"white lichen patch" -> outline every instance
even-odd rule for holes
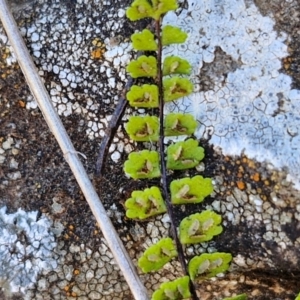
[[[131,46],[124,36],[119,35],[125,21],[125,8],[119,7],[124,5],[119,3],[118,8],[107,1],[92,0],[94,1],[74,1],[70,4],[54,3],[50,4],[46,1],[40,1],[36,8],[37,14],[35,18],[21,27],[21,31],[38,66],[40,76],[50,78],[46,76],[50,74],[51,80],[44,83],[49,91],[52,102],[60,116],[67,117],[74,114],[79,115],[87,126],[86,134],[89,139],[101,138],[105,136],[105,130],[107,126],[108,116],[107,110],[112,108],[118,101],[124,84],[127,79],[125,68],[131,56]],[[37,103],[32,99],[27,99],[26,109],[37,109]],[[112,160],[118,162],[121,156],[121,152],[116,150],[110,153]],[[7,41],[5,34],[0,30],[0,40]],[[70,13],[71,9],[75,10]]]
[[[8,295],[12,293],[26,293],[27,289],[32,288],[35,284],[38,276],[41,272],[45,272],[53,270],[58,266],[52,250],[56,247],[55,237],[50,228],[53,222],[44,216],[38,217],[38,211],[26,212],[21,209],[14,213],[8,215],[6,207],[0,208],[0,276],[1,288],[4,293]]]
[[[183,100],[181,109],[193,113],[201,125],[196,134],[198,138],[210,138],[210,143],[221,148],[224,154],[231,155],[239,155],[243,152],[248,156],[261,162],[268,161],[278,168],[287,167],[293,181],[300,186],[299,130],[300,90],[291,89],[292,78],[280,72],[281,59],[287,56],[287,47],[284,42],[288,37],[283,33],[277,33],[274,29],[275,22],[269,17],[262,16],[254,4],[246,4],[243,0],[227,1],[214,1],[206,0],[202,1],[188,0],[188,10],[182,10],[179,16],[174,13],[170,13],[164,18],[165,23],[171,24],[182,27],[189,35],[187,42],[183,45],[168,47],[165,51],[165,55],[175,54],[183,57],[192,63],[193,69],[191,78],[195,85],[195,93]],[[219,49],[230,58],[235,67],[223,73],[210,74],[213,85],[206,89],[201,86],[201,76],[204,76],[204,66],[225,63],[221,61],[216,61],[215,51]],[[170,104],[169,110],[177,109]]]
[[[62,240],[59,241],[57,246],[58,254],[63,257],[58,263],[58,265],[53,272],[47,273],[43,273],[39,278],[37,285],[38,289],[34,288],[28,290],[24,299],[26,300],[37,299],[61,299],[61,300],[74,298],[79,299],[99,299],[116,300],[127,299],[131,294],[128,286],[124,278],[120,276],[120,271],[112,255],[104,238],[100,238],[100,245],[96,247],[90,247],[85,244],[73,243],[67,243]]]
[[[271,268],[278,269],[280,264],[290,263],[298,266],[297,250],[299,247],[299,239],[294,238],[293,234],[297,235],[297,217],[299,213],[300,206],[295,204],[293,200],[290,201],[286,200],[284,208],[280,203],[274,203],[262,197],[248,184],[246,190],[241,190],[236,187],[234,188],[230,187],[230,193],[224,196],[221,201],[217,199],[204,207],[222,214],[222,223],[225,236],[227,228],[236,228],[237,235],[234,243],[241,245],[239,249],[240,253],[234,258],[232,270],[246,267],[254,269],[259,268]],[[217,193],[226,191],[222,181],[217,181],[222,178],[220,176],[215,183],[215,189]],[[257,259],[256,251],[266,251],[269,256]],[[247,236],[247,242],[246,247],[241,251],[243,244],[243,233]],[[252,250],[247,253],[248,245],[252,244]],[[279,253],[280,261],[277,256]],[[289,198],[294,199],[291,195]]]

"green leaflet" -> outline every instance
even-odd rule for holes
[[[154,38],[154,34],[149,30],[147,29],[145,29],[141,32],[135,33],[131,35],[132,45],[135,50],[142,51],[156,51],[158,46]]]
[[[187,37],[187,33],[183,31],[179,28],[174,26],[168,25],[167,25],[162,28],[162,45],[165,46],[172,44],[180,44],[185,42]]]
[[[147,17],[151,17],[153,14],[153,9],[150,3],[146,0],[135,0],[131,5],[126,11],[126,16],[132,21],[136,21]]]
[[[213,187],[211,178],[204,178],[199,175],[189,178],[185,178],[172,181],[170,187],[172,204],[182,204],[199,203],[203,201],[206,196],[210,195],[213,191]]]
[[[159,121],[157,117],[151,116],[130,116],[128,122],[125,126],[126,131],[130,136],[131,139],[137,141],[157,141],[159,137]],[[192,115],[188,114],[173,113],[166,115],[165,122],[165,136],[171,136],[188,135],[194,132],[197,125],[197,123]]]
[[[163,266],[173,258],[177,256],[178,254],[172,239],[170,238],[164,238],[160,240],[160,241],[153,245],[148,248],[143,254],[138,261],[138,265],[142,270],[145,274],[152,271],[156,271],[163,267]]]
[[[125,161],[124,168],[125,173],[134,179],[143,179],[147,178],[148,179],[162,176],[161,175],[159,165],[159,157],[158,152],[154,151],[144,150],[142,151],[129,153],[128,160]]]
[[[174,170],[180,170],[189,169],[194,167],[198,165],[200,161],[204,158],[204,149],[198,145],[197,141],[193,139],[188,139],[188,140],[176,143],[168,146],[167,151],[167,168]]]
[[[177,300],[186,299],[191,297],[191,294],[189,290],[189,278],[188,276],[184,276],[172,281],[163,283],[160,285],[159,289],[154,292],[152,296],[151,300],[160,300],[164,299]]]
[[[136,60],[131,61],[126,68],[126,71],[129,72],[131,77],[135,78],[144,77],[151,77],[155,78],[157,75],[157,61],[155,57],[153,56],[148,56],[142,55]]]
[[[126,217],[133,219],[145,219],[166,212],[166,206],[162,197],[160,190],[156,187],[146,188],[146,189],[142,191],[133,191],[130,198],[126,200],[125,204],[126,210]]]
[[[165,136],[173,136],[186,135],[190,135],[194,133],[197,126],[197,122],[191,114],[173,113],[169,113],[171,114],[166,115],[164,123],[165,129],[164,134],[165,132]]]
[[[134,107],[154,108],[158,107],[158,87],[155,85],[145,84],[141,86],[133,85],[130,89],[128,93],[127,91],[126,97],[129,102],[130,105]]]
[[[300,292],[295,299],[296,300],[300,300]],[[243,300],[243,299],[242,298],[242,300]]]
[[[178,8],[177,0],[152,0],[153,8],[154,11],[152,17],[156,20],[158,20],[161,16],[169,11],[174,10]]]
[[[174,74],[183,74],[187,75],[191,73],[191,66],[188,61],[177,56],[169,56],[165,58],[163,64],[163,76]]]
[[[157,20],[164,14],[171,10],[175,10],[178,6],[178,5],[176,0],[152,0],[152,5],[146,0],[135,0],[127,10],[126,12],[126,16],[132,21],[134,21],[149,17],[153,18]]]
[[[173,78],[168,78],[163,80],[164,97],[164,101],[167,102],[175,100],[181,98],[190,94],[193,92],[193,84],[188,79],[184,78],[176,77],[171,77]]]
[[[226,272],[229,268],[229,265],[232,259],[232,255],[229,253],[214,252],[216,253],[205,253],[198,256],[193,257],[190,261],[188,265],[189,274],[192,280],[199,279],[205,279],[213,277],[220,273]]]
[[[241,294],[236,296],[224,298],[223,300],[247,300],[248,298],[246,294]],[[298,299],[296,298],[295,300],[300,300],[300,298]]]
[[[215,236],[220,234],[224,230],[220,224],[222,220],[220,215],[210,210],[207,210],[200,213],[195,213],[197,214],[190,215],[182,220],[180,224],[179,229],[180,242],[183,244],[189,244],[200,243],[211,240]]]
[[[129,135],[132,140],[137,141],[158,141],[159,137],[159,121],[157,117],[153,116],[130,116],[128,122],[125,126],[126,131]]]

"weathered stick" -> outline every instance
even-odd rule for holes
[[[28,84],[39,106],[50,129],[54,135],[89,205],[115,258],[136,300],[149,300],[147,293],[137,274],[134,266],[107,214],[93,186],[88,177],[86,172],[81,163],[70,139],[59,117],[52,104],[48,93],[41,79],[38,74],[27,48],[21,36],[14,19],[5,0],[0,0],[0,18],[5,29],[9,39]]]

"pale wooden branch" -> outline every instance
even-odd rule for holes
[[[51,131],[55,137],[84,195],[99,225],[111,251],[123,274],[136,300],[145,300],[149,299],[145,287],[141,282],[137,274],[134,266],[127,252],[109,218],[91,182],[88,177],[86,172],[78,157],[77,153],[58,115],[52,104],[48,93],[39,75],[26,46],[18,29],[14,19],[5,0],[0,0],[0,18],[8,36],[11,45],[17,58],[28,84]]]

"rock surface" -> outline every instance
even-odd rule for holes
[[[172,50],[188,58],[193,64],[192,79],[196,85],[196,91],[191,99],[184,99],[179,109],[194,112],[200,124],[197,136],[207,151],[201,174],[214,179],[214,194],[202,204],[177,210],[178,220],[191,213],[208,208],[222,214],[224,230],[214,241],[185,249],[190,254],[217,251],[231,252],[234,257],[230,272],[220,278],[199,283],[197,287],[202,299],[218,299],[245,292],[250,299],[294,299],[299,292],[300,252],[299,142],[300,64],[300,1],[261,1],[257,0],[207,1],[185,0],[177,12],[166,17],[165,22],[175,22],[189,32],[189,44]],[[113,259],[91,212],[74,179],[25,82],[4,31],[0,25],[0,225],[1,239],[0,252],[19,259],[20,263],[5,264],[5,268],[0,267],[0,299],[133,299],[126,283]],[[137,25],[125,19],[125,10],[131,1],[70,0],[58,1],[11,1],[18,25],[57,110],[77,150],[85,154],[88,159],[82,161],[134,263],[146,247],[169,233],[168,216],[157,217],[149,222],[135,222],[124,218],[124,202],[134,189],[147,187],[147,183],[130,181],[123,173],[122,167],[128,153],[138,146],[127,138],[122,124],[118,130],[111,146],[105,168],[105,176],[99,180],[94,175],[98,147],[126,81],[125,67],[132,55],[128,37],[142,24]],[[176,278],[180,273],[179,263],[174,261],[159,272],[140,276],[150,293],[163,281]],[[7,272],[21,269],[26,274],[21,281]],[[43,229],[41,233],[35,225],[41,222]],[[128,108],[124,121],[132,111]]]

